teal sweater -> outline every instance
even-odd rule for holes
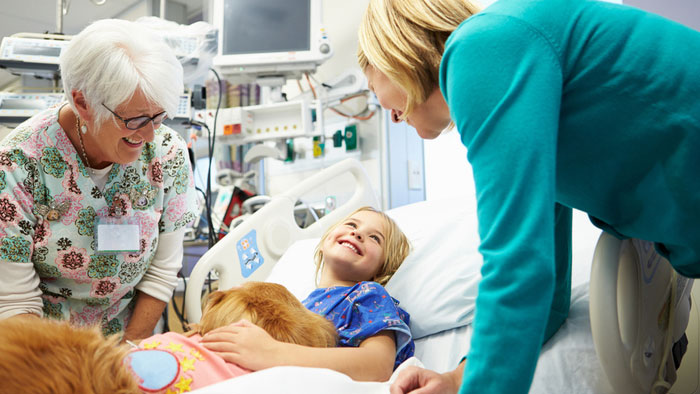
[[[621,237],[632,237],[654,241],[680,273],[693,277],[700,276],[700,32],[631,7],[588,0],[501,0],[464,22],[448,39],[440,71],[440,84],[473,168],[478,204],[480,250],[484,258],[471,343],[460,393],[527,393],[542,344],[554,334],[568,315],[571,281],[571,207],[588,213],[596,225]]]

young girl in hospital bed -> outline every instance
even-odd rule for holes
[[[410,247],[406,237],[393,220],[384,214],[369,207],[362,207],[328,230],[321,239],[315,253],[316,272],[318,287],[302,303],[312,311],[324,316],[335,324],[340,339],[338,348],[315,348],[280,342],[252,323],[244,321],[214,330],[203,336],[202,345],[220,355],[225,360],[253,370],[285,365],[329,368],[344,373],[357,381],[385,381],[389,379],[394,368],[414,354],[414,343],[408,326],[409,316],[387,292],[383,287],[399,267],[408,254]]]

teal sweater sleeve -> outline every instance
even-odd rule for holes
[[[478,205],[480,248],[484,260],[476,305],[473,334],[460,393],[526,393],[531,383],[542,342],[556,331],[567,315],[569,303],[569,255],[571,212],[556,204],[555,193],[557,133],[562,92],[562,70],[555,50],[547,40],[520,20],[506,16],[492,15],[489,26],[497,25],[499,29],[483,28],[479,14],[466,22],[448,40],[441,67],[441,87],[464,144],[468,147],[468,158],[473,167]],[[563,243],[558,254],[555,245],[557,238]]]

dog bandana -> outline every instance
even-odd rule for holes
[[[187,392],[251,372],[234,364],[225,362],[222,358],[202,346],[200,342],[201,336],[196,334],[188,337],[179,333],[170,332],[152,336],[141,341],[138,349],[134,350],[126,360],[143,391],[152,393],[154,392],[170,394]]]
[[[137,377],[140,389],[150,392],[162,390],[174,383],[180,371],[180,366],[176,357],[168,351],[151,349],[139,349],[130,354],[126,361],[135,377]]]

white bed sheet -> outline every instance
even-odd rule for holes
[[[614,394],[604,375],[596,354],[590,329],[588,283],[583,283],[572,290],[570,314],[566,322],[554,336],[542,348],[530,393],[535,394],[592,394]],[[472,326],[469,325],[446,331],[416,340],[416,350],[415,355],[426,367],[439,372],[445,372],[452,369],[468,351],[472,333]]]

